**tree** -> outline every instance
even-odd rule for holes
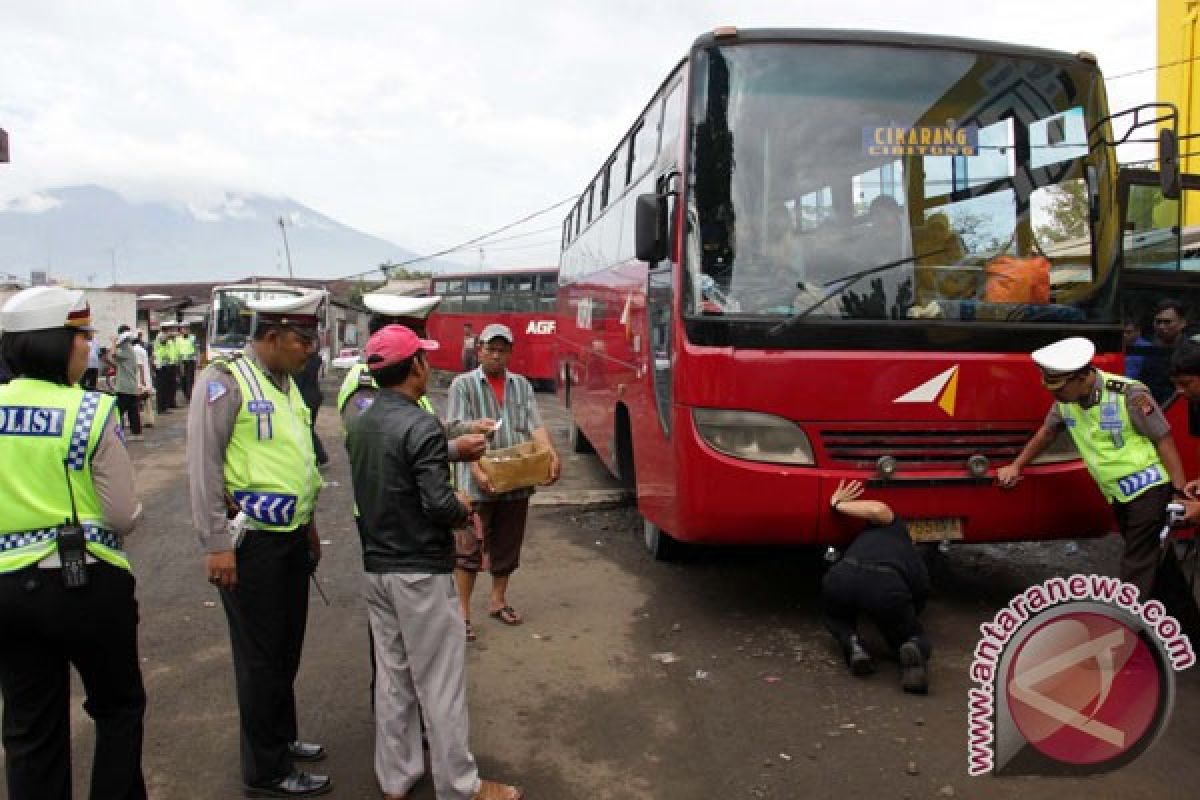
[[[1036,216],[1047,219],[1047,224],[1035,226],[1035,232],[1039,239],[1055,242],[1085,238],[1089,235],[1089,201],[1085,182],[1081,180],[1071,180],[1064,183],[1044,187],[1048,199],[1042,211]]]

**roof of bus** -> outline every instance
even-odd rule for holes
[[[557,273],[559,268],[555,266],[544,266],[542,267],[528,267],[466,272],[441,273],[431,276],[432,280],[449,279],[461,279],[481,277],[527,274]]]
[[[735,35],[718,35],[716,31],[707,32],[696,39],[692,48],[708,47],[714,44],[787,40],[829,43],[895,45],[910,47],[938,47],[1046,59],[1065,59],[1088,63],[1071,53],[1022,45],[958,37],[904,32],[839,29],[736,29]]]

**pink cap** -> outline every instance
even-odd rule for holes
[[[430,351],[439,349],[439,343],[434,340],[420,338],[408,327],[396,323],[384,327],[371,336],[365,348],[366,360],[369,370],[379,370],[401,362],[411,357],[419,351]]]

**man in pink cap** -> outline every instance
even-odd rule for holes
[[[420,407],[431,370],[424,353],[438,348],[438,342],[420,338],[406,326],[388,325],[374,334],[366,344],[366,364],[379,390],[376,400],[348,424],[346,444],[350,459],[354,493],[360,516],[369,621],[374,642],[376,667],[376,774],[387,800],[402,800],[424,772],[420,721],[424,715],[436,797],[460,800],[519,800],[519,789],[480,779],[468,742],[463,625],[452,578],[455,556],[453,528],[464,524],[472,513],[469,502],[450,487],[447,439],[439,421]]]

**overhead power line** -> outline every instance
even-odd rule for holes
[[[539,210],[526,215],[509,223],[460,243],[433,253],[419,256],[396,263],[389,263],[367,270],[342,276],[341,281],[368,276],[381,270],[385,271],[392,269],[405,267],[440,257],[484,242],[497,234],[504,232],[552,211],[577,199],[580,195],[576,194],[570,196]]]
[[[1200,56],[1195,56],[1178,60],[1136,70],[1113,76],[1106,77],[1107,81],[1115,80],[1180,65],[1196,61]]]

